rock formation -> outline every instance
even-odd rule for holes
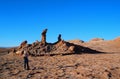
[[[102,38],[95,38],[91,40],[90,41],[90,42],[95,41],[104,41],[104,39]]]
[[[61,34],[59,34],[58,39],[58,41],[54,43],[47,43],[46,41],[46,37],[47,29],[43,30],[43,32],[41,34],[42,37],[40,42],[38,41],[35,42],[31,44],[27,44],[27,41],[26,40],[21,43],[19,47],[14,50],[16,51],[12,51],[17,53],[15,54],[20,54],[26,49],[27,49],[30,55],[35,56],[48,55],[48,54],[51,55],[61,54],[72,53],[74,52],[74,49],[75,47],[67,42],[61,39]]]
[[[46,37],[47,29],[46,29],[44,30],[43,30],[42,34],[42,38],[41,42],[44,46],[46,43]]]
[[[41,35],[42,35],[42,39],[39,43],[39,41],[37,41],[31,44],[27,44],[27,41],[23,41],[20,45],[16,50],[15,52],[18,54],[19,53],[20,54],[21,53],[26,49],[27,49],[30,55],[35,56],[50,55],[54,55],[69,54],[78,53],[91,51],[91,52],[95,52],[97,52],[93,50],[93,51],[90,50],[89,48],[86,48],[79,45],[73,43],[67,42],[61,39],[61,34],[59,34],[58,39],[58,41],[54,43],[47,43],[46,41],[46,37],[47,29],[43,30],[43,31]]]
[[[73,40],[68,40],[68,42],[78,45],[80,45],[85,42],[83,40],[75,39]]]
[[[61,38],[61,34],[59,34],[58,38],[58,42],[62,40]]]
[[[27,44],[27,40],[23,41],[20,45],[18,49],[20,49],[24,48]]]

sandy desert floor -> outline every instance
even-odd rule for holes
[[[109,54],[78,54],[68,55],[60,56],[62,55],[49,56],[31,57],[29,57],[29,60],[30,70],[23,70],[23,58],[20,56],[14,56],[11,54],[4,55],[0,56],[0,79],[120,79],[120,54],[118,53],[113,53]]]

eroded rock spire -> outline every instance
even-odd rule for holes
[[[46,34],[48,29],[44,29],[46,30],[43,30],[42,35],[41,33],[42,37],[41,42],[44,46],[46,43]]]

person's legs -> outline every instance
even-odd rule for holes
[[[26,69],[26,58],[24,56],[24,69]]]
[[[29,70],[29,62],[27,56],[25,59],[25,69]]]
[[[29,70],[29,62],[27,60],[26,65],[27,70]]]
[[[29,62],[27,57],[24,57],[24,69],[27,70],[25,69],[29,70]]]

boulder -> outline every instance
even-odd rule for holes
[[[67,49],[70,51],[74,51],[75,47],[76,46],[71,46]]]
[[[19,47],[18,50],[24,48],[27,44],[27,40],[26,40],[22,42]]]
[[[17,55],[21,55],[22,53],[22,49],[21,51],[17,51],[15,54]]]

